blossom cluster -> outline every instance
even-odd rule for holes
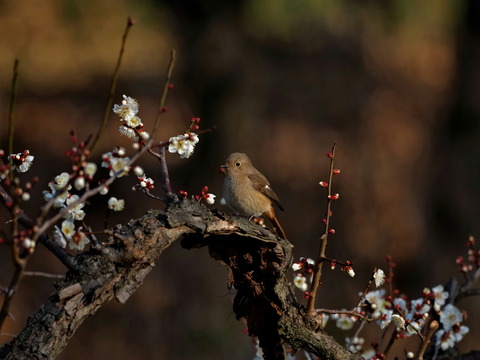
[[[0,149],[0,180],[5,180],[8,176],[11,170],[15,170],[21,173],[28,171],[31,166],[34,159],[34,156],[30,154],[29,150],[25,150],[21,153],[13,154],[8,155],[6,164],[2,159],[5,155],[5,151]]]
[[[30,154],[29,150],[24,150],[22,153],[12,154],[8,157],[11,162],[12,168],[12,170],[15,170],[22,173],[28,171],[31,166],[34,159],[34,156],[30,155]]]
[[[457,265],[459,266],[459,270],[465,275],[472,270],[480,268],[480,250],[475,249],[475,238],[472,236],[470,236],[467,242],[467,256],[466,260],[463,256],[459,256],[456,260]]]
[[[301,257],[300,260],[292,265],[292,269],[297,272],[294,276],[294,285],[298,288],[303,292],[306,293],[309,287],[309,282],[311,282],[315,265],[315,261],[310,258]],[[308,293],[305,295],[308,297]]]
[[[126,156],[126,150],[122,147],[117,147],[111,152],[104,153],[102,156],[102,167],[106,168],[110,170],[109,175],[111,177],[115,176],[120,177],[128,175],[130,168],[129,166],[130,158]]]
[[[185,132],[187,133],[172,137],[169,140],[169,145],[168,149],[170,153],[178,153],[180,156],[180,158],[189,158],[193,154],[195,146],[199,141],[198,134],[191,132]]]
[[[113,108],[113,112],[119,115],[121,119],[120,119],[124,124],[119,127],[119,130],[121,134],[131,139],[139,140],[139,137],[144,140],[149,140],[149,134],[143,130],[143,124],[140,119],[137,115],[139,108],[138,102],[134,99],[128,96],[123,95],[123,99],[120,105],[115,104]]]
[[[395,338],[404,338],[418,334],[423,334],[426,327],[434,320],[439,322],[440,328],[435,335],[435,346],[444,351],[454,347],[456,343],[462,340],[464,336],[469,330],[467,326],[463,325],[464,315],[458,308],[449,302],[449,294],[442,285],[438,285],[431,289],[425,287],[420,298],[409,300],[405,295],[393,297],[387,295],[384,289],[370,291],[365,294],[360,305],[352,312],[341,310],[332,315],[322,314],[323,318],[328,317],[335,322],[337,327],[343,330],[349,330],[353,328],[356,322],[363,318],[373,320],[382,330],[391,324],[395,330]],[[358,353],[362,350],[363,339],[358,336],[346,339],[346,347]],[[380,269],[373,275],[377,286],[383,284],[384,273]],[[367,359],[381,359],[382,355],[372,351],[361,354]]]
[[[144,174],[142,175],[137,177],[137,184],[135,184],[132,188],[133,191],[141,190],[146,191],[152,190],[154,187],[154,181],[153,179],[148,177]]]
[[[68,242],[70,249],[82,250],[86,244],[90,242],[86,234],[82,231],[82,227],[75,228],[75,221],[80,221],[84,219],[85,215],[83,208],[85,204],[79,201],[80,199],[79,195],[70,193],[71,188],[72,189],[70,173],[64,172],[54,178],[54,180],[48,184],[50,190],[43,192],[45,200],[52,203],[55,208],[67,209],[64,213],[61,227],[55,226],[54,231],[54,239],[59,245],[65,248]]]
[[[311,296],[307,290],[309,287],[312,280],[314,270],[315,266],[315,261],[309,258],[301,257],[300,260],[292,265],[292,269],[296,272],[294,275],[294,285],[301,290],[304,294],[307,299]],[[330,260],[330,267],[333,271],[337,265],[341,265],[341,270],[346,272],[349,276],[354,277],[355,273],[351,264],[349,260],[344,263],[341,263],[335,260]]]
[[[71,136],[71,140],[73,143],[73,147],[66,152],[66,156],[70,157],[72,164],[72,173],[69,177],[72,179],[74,188],[78,191],[85,189],[93,179],[93,177],[97,170],[97,165],[92,162],[86,162],[90,154],[90,150],[87,148],[87,144],[83,141],[79,141],[72,130]]]
[[[204,200],[207,204],[212,205],[216,202],[215,201],[216,196],[212,193],[208,193],[209,189],[207,186],[203,186],[200,195],[194,195],[193,197],[196,201],[201,202],[199,201]],[[185,198],[189,197],[188,196],[188,193],[184,190],[180,190],[178,194]]]
[[[199,195],[195,195],[195,199],[200,202],[203,198],[207,204],[212,205],[214,204],[216,195],[212,194],[213,193],[208,193],[209,188],[206,186],[204,186],[201,191],[201,194]]]

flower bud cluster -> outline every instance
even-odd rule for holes
[[[83,141],[79,142],[77,138],[73,132],[71,134],[71,140],[73,143],[73,147],[66,152],[66,156],[70,157],[72,161],[72,174],[70,175],[71,181],[74,187],[78,191],[82,190],[85,188],[89,189],[89,184],[92,180],[97,170],[97,165],[92,162],[88,162],[87,160],[90,154],[90,150],[87,148],[87,144]]]
[[[15,154],[11,154],[7,157],[11,163],[12,169],[22,173],[28,171],[30,168],[34,159],[34,156],[30,155],[30,154],[29,150],[24,150],[23,152]]]
[[[199,203],[203,198],[207,204],[212,205],[214,204],[216,195],[212,194],[213,193],[208,193],[208,189],[209,190],[207,186],[204,186],[201,191],[201,194],[199,195],[195,195],[194,197]]]
[[[209,188],[206,186],[204,186],[201,191],[200,195],[194,195],[193,198],[194,199],[198,202],[204,200],[207,204],[212,205],[216,202],[215,201],[216,195],[213,194],[208,192]],[[189,193],[183,190],[180,190],[178,194],[184,198],[187,198]]]

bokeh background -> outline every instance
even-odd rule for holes
[[[286,210],[278,215],[298,257],[316,256],[326,203],[319,181],[326,180],[329,163],[326,154],[337,141],[337,165],[343,173],[335,178],[335,188],[342,196],[334,205],[333,225],[337,231],[326,252],[333,258],[352,261],[357,274],[353,280],[341,271],[326,272],[318,306],[330,308],[353,308],[374,266],[386,268],[385,255],[391,255],[397,263],[395,286],[412,298],[420,297],[423,288],[443,284],[458,274],[455,258],[465,254],[469,234],[479,236],[480,194],[480,104],[478,100],[480,83],[480,3],[474,0],[374,0],[356,1],[334,0],[155,1],[97,0],[0,0],[0,142],[5,149],[10,84],[14,59],[21,59],[16,108],[15,151],[30,150],[35,157],[34,166],[24,178],[41,177],[27,209],[34,217],[49,179],[70,167],[64,153],[70,147],[69,133],[73,128],[81,139],[95,132],[103,114],[113,70],[128,15],[136,21],[128,40],[115,101],[119,103],[123,93],[139,100],[140,116],[147,128],[153,124],[171,49],[178,51],[173,83],[159,137],[165,140],[185,130],[192,116],[202,117],[202,128],[216,126],[216,131],[203,135],[193,157],[182,161],[175,154],[168,157],[174,190],[198,193],[205,184],[220,198],[222,177],[217,168],[232,151],[248,152],[255,165],[270,179]],[[254,356],[254,345],[231,310],[233,293],[226,288],[226,269],[211,259],[205,250],[185,251],[176,243],[161,256],[154,271],[126,305],[108,304],[83,325],[59,359],[248,359]],[[19,290],[5,333],[17,333],[53,290],[51,279],[27,277]],[[149,208],[161,208],[161,204],[129,190],[136,181],[131,177],[116,184],[110,194],[127,200],[127,210],[108,219],[111,226],[143,215]],[[471,332],[459,346],[464,353],[478,346],[479,300],[471,297],[458,305],[468,311]],[[92,158],[100,163],[101,154],[121,144],[131,151],[130,142],[118,134],[118,120],[113,114],[104,139]],[[39,247],[29,266],[30,270],[62,273],[65,268],[45,250]],[[90,203],[90,222],[100,230],[106,214],[102,199]],[[6,284],[12,271],[7,247],[0,247],[0,284]],[[147,156],[140,163],[150,177],[158,179],[158,164]],[[338,331],[331,324],[329,328],[340,341],[353,334]],[[377,333],[367,332],[367,344]],[[8,215],[1,209],[2,223]]]

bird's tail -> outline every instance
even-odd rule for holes
[[[273,207],[272,207],[270,211],[264,213],[263,215],[267,217],[271,222],[275,229],[277,233],[282,239],[286,239],[286,236],[284,231],[275,215],[275,213]]]

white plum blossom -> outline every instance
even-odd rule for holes
[[[407,304],[405,299],[401,298],[396,298],[393,300],[393,304],[397,307],[403,312],[406,312],[407,310]]]
[[[119,128],[119,132],[124,136],[130,139],[137,140],[138,138],[137,134],[133,129],[123,125],[122,124]]]
[[[74,184],[74,186],[77,191],[78,191],[82,190],[85,186],[86,185],[85,178],[83,176],[79,176],[75,179]]]
[[[423,315],[429,312],[431,308],[430,304],[426,302],[424,298],[419,298],[411,301],[411,312],[410,314],[412,318],[415,314]]]
[[[383,270],[381,269],[377,269],[379,270],[376,270],[373,276],[375,283],[376,287],[380,287],[385,281],[385,274]]]
[[[130,160],[127,156],[123,158],[113,158],[111,163],[112,167],[112,168],[109,175],[114,177],[115,173],[118,173],[118,177],[122,177],[123,176],[128,175],[129,167],[128,169],[128,164]]]
[[[302,263],[297,263],[299,262],[292,264],[292,267],[293,271],[297,271],[303,268],[304,267],[300,264]]]
[[[70,249],[74,250],[78,250],[80,251],[84,249],[85,245],[89,243],[90,241],[86,234],[79,230],[77,230],[68,242]]]
[[[97,166],[96,164],[92,162],[88,162],[85,166],[84,171],[87,176],[91,178],[94,176],[97,170]]]
[[[449,298],[449,293],[446,291],[444,291],[444,287],[441,285],[437,285],[436,287],[432,288],[432,292],[434,296],[434,308],[436,311],[440,311],[441,307],[445,304],[445,300]]]
[[[108,208],[114,211],[121,211],[124,209],[125,205],[125,201],[122,199],[118,199],[115,197],[111,197],[108,201]]]
[[[406,327],[406,332],[407,336],[409,336],[417,334],[420,332],[425,323],[426,322],[422,319],[419,319],[415,321],[410,321]]]
[[[69,220],[64,220],[61,225],[61,231],[62,233],[68,241],[74,234],[75,232],[75,226],[73,222]]]
[[[131,159],[125,156],[125,149],[121,147],[114,149],[114,152],[109,152],[102,155],[102,166],[110,170],[109,176],[111,177],[115,176],[120,177],[127,175],[130,170],[128,164]]]
[[[308,285],[305,276],[301,274],[295,274],[294,281],[293,281],[295,286],[304,292],[308,290]]]
[[[384,288],[379,290],[373,291],[368,292],[365,296],[365,300],[369,303],[372,310],[372,315],[373,317],[377,317],[384,313],[386,311],[386,307],[388,303],[385,299],[385,292]]]
[[[27,171],[28,171],[31,166],[34,159],[34,156],[30,155],[29,150],[26,150],[21,153],[13,154],[11,154],[7,157],[11,160],[12,166],[12,170],[17,170],[17,172],[19,172],[23,173]]]
[[[53,187],[57,190],[61,190],[66,189],[64,190],[69,190],[72,188],[71,187],[68,183],[70,180],[70,175],[66,172],[64,172],[59,175],[56,176],[54,180],[55,181]]]
[[[58,226],[55,226],[53,236],[56,243],[63,248],[67,247],[66,246],[66,240],[62,232]]]
[[[134,117],[138,113],[139,105],[138,107],[138,102],[134,99],[125,95],[123,95],[123,99],[121,105],[119,105],[115,104],[113,108],[113,112],[119,115],[123,120],[127,121]]]
[[[143,168],[139,166],[135,166],[133,169],[134,173],[137,177],[139,177],[143,176],[145,172]]]
[[[330,317],[329,314],[325,313],[320,313],[318,314],[317,315],[318,323],[321,328],[325,328],[326,325]]]
[[[109,187],[107,186],[103,186],[100,191],[100,195],[106,195],[108,192],[109,191]]]
[[[460,326],[454,327],[453,331],[455,336],[456,341],[458,342],[462,340],[464,335],[468,333],[469,332],[469,328],[468,327],[463,325],[458,325]]]
[[[356,353],[360,352],[365,341],[365,339],[357,336],[355,336],[351,338],[350,337],[346,337],[345,340],[346,346],[349,351]]]
[[[368,360],[373,359],[376,355],[376,351],[373,349],[369,349],[365,351],[360,355],[365,359]]]
[[[180,158],[187,158],[191,156],[194,151],[195,146],[199,140],[198,135],[194,133],[188,133],[184,134],[169,138],[169,147],[168,149],[170,153],[178,153],[180,156]]]
[[[54,198],[55,198],[53,205],[56,208],[62,207],[64,204],[68,196],[68,192],[66,191],[62,192],[62,193],[55,197],[52,193],[48,191],[45,191],[43,192],[45,201],[47,201],[47,202]]]
[[[143,125],[140,118],[137,116],[133,116],[133,117],[127,120],[126,119],[126,124],[131,128],[137,128],[139,126],[143,126]]]
[[[389,325],[392,320],[393,310],[387,310],[387,311],[383,313],[377,321],[381,329],[385,329],[384,328]]]
[[[80,199],[78,195],[71,195],[66,201],[66,207],[69,207],[66,214],[65,213],[65,218],[68,220],[82,220],[85,216],[85,212],[81,209],[83,208],[85,204],[81,202],[76,204],[76,205],[71,206]]]
[[[454,332],[446,331],[443,329],[441,329],[437,331],[436,336],[436,345],[440,347],[441,349],[445,351],[455,346],[455,337],[453,333]]]
[[[70,176],[66,171],[55,177],[53,182],[50,182],[49,185],[50,191],[43,191],[44,198],[47,202],[54,199],[53,206],[56,208],[63,207],[65,202],[69,195],[69,190],[73,187],[69,184]]]
[[[391,318],[391,321],[395,326],[397,330],[400,330],[405,328],[405,321],[403,317],[397,314],[393,314]]]
[[[136,116],[139,107],[138,102],[134,99],[125,95],[123,95],[124,100],[122,101],[121,105],[114,105],[113,112],[119,115],[121,119],[120,120],[126,124],[121,126],[120,125],[119,130],[121,134],[131,139],[138,140],[138,132],[141,132],[142,139],[147,140],[149,137],[148,133],[139,130],[143,128],[143,124],[138,116]],[[144,132],[147,135],[143,135]]]
[[[213,205],[215,202],[215,197],[217,196],[211,193],[206,193],[204,197],[206,202],[208,203],[206,204]]]
[[[23,241],[23,247],[32,253],[35,248],[36,246],[36,243],[32,240],[28,238],[25,238]]]
[[[141,131],[140,133],[140,137],[144,140],[146,141],[150,139],[150,135],[149,133],[145,131]]]
[[[443,310],[440,315],[440,321],[443,327],[446,331],[449,331],[455,324],[460,323],[463,319],[463,318],[462,314],[458,308],[451,304],[447,304]]]
[[[349,330],[353,328],[355,322],[355,318],[354,318],[351,316],[342,314],[338,316],[338,317],[336,320],[336,326],[341,329],[344,330]]]

